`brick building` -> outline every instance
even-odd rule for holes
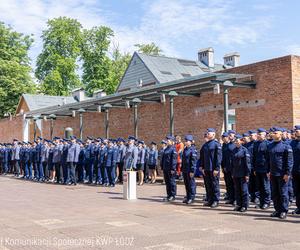
[[[274,125],[291,128],[294,124],[300,124],[300,57],[291,55],[241,66],[239,66],[239,55],[235,53],[224,56],[224,65],[215,64],[213,60],[213,50],[209,48],[198,52],[198,61],[194,61],[158,56],[151,56],[135,53],[114,95],[107,95],[100,91],[94,94],[93,98],[85,98],[84,91],[80,89],[73,92],[73,100],[68,97],[52,97],[62,103],[52,102],[39,106],[39,102],[44,104],[42,96],[32,109],[23,96],[14,116],[0,120],[0,141],[10,141],[15,137],[26,140],[32,140],[34,136],[41,135],[46,138],[50,138],[51,134],[63,137],[67,127],[72,128],[75,135],[85,137],[89,135],[97,137],[126,137],[135,133],[147,142],[154,140],[159,141],[173,130],[175,134],[183,135],[189,133],[194,135],[198,143],[207,127],[215,127],[219,135],[223,131],[226,123],[228,129],[233,128],[241,132],[259,127],[269,128]],[[224,104],[224,88],[228,89],[229,102],[227,108]],[[224,108],[229,109],[224,120]],[[174,123],[169,121],[174,113]]]

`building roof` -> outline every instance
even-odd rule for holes
[[[39,109],[54,106],[68,104],[74,103],[77,101],[71,96],[55,96],[43,95],[23,94],[22,96],[24,99],[30,111],[38,110]]]
[[[135,52],[132,57],[131,61],[117,89],[117,92],[135,88],[137,87],[139,81],[141,80],[143,85],[154,84],[159,84],[169,82],[207,73],[224,69],[224,66],[220,64],[215,64],[216,67],[210,68],[203,63],[199,61],[190,60],[171,57],[156,55],[151,55]]]

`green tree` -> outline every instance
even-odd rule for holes
[[[30,60],[28,54],[29,49],[32,44],[33,40],[31,36],[27,36],[12,30],[12,29],[0,21],[0,117],[2,117],[7,113],[14,113],[20,97],[24,93],[35,93],[36,87],[30,75],[31,71]]]
[[[68,95],[71,90],[81,85],[80,79],[76,71],[78,68],[77,61],[80,55],[82,41],[81,24],[75,19],[64,17],[60,17],[47,21],[47,29],[43,31],[43,49],[37,60],[37,67],[35,71],[35,75],[40,82],[41,91],[45,94],[54,95]]]
[[[82,45],[81,58],[83,62],[82,69],[83,69],[82,80],[86,91],[88,95],[92,95],[95,90],[102,89],[109,94],[113,93],[114,87],[111,82],[109,78],[110,69],[111,61],[108,55],[108,51],[113,33],[113,31],[109,27],[101,26],[99,27],[93,27],[92,29],[83,31],[83,35],[84,39]]]
[[[147,44],[135,44],[134,46],[137,48],[138,52],[150,55],[162,55],[162,51],[156,44],[152,42],[153,43]]]
[[[127,68],[131,58],[131,55],[128,53],[121,53],[118,46],[117,46],[113,49],[112,53],[112,57],[111,61],[110,68],[109,80],[112,88],[112,92],[115,92],[116,88],[120,82]]]

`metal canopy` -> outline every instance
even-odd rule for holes
[[[180,96],[192,96],[199,97],[202,92],[213,91],[214,86],[218,84],[222,86],[225,81],[231,81],[233,85],[232,88],[255,88],[255,83],[253,80],[252,75],[246,74],[218,73],[207,73],[203,74],[165,83],[142,87],[133,90],[121,92],[99,98],[95,98],[75,103],[68,104],[49,107],[36,110],[27,113],[25,117],[30,118],[37,115],[47,116],[54,113],[57,117],[62,116],[72,116],[72,112],[77,111],[80,109],[84,109],[88,112],[99,112],[105,109],[103,105],[108,104],[112,105],[112,108],[126,108],[125,102],[129,101],[131,107],[133,98],[139,98],[143,102],[147,103],[152,102],[161,102],[161,95],[169,93],[171,91],[175,91]]]

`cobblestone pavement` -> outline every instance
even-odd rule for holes
[[[113,188],[99,187],[86,185],[68,186],[36,183],[13,178],[0,176],[0,249],[121,249],[252,249],[300,249],[300,217],[290,215],[286,221],[268,217],[272,210],[263,211],[256,209],[252,205],[248,212],[244,214],[232,211],[232,207],[221,203],[219,207],[215,209],[205,208],[202,204],[203,188],[198,187],[199,196],[193,205],[183,205],[184,186],[179,184],[177,200],[172,204],[161,202],[166,190],[162,184],[147,184],[137,187],[138,200],[132,201],[123,200],[123,188],[120,184]]]

